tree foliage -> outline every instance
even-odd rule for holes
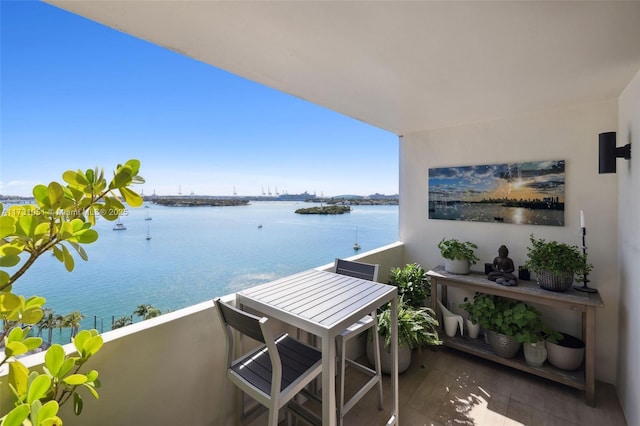
[[[140,161],[133,159],[117,167],[110,182],[104,176],[104,171],[97,169],[66,171],[62,177],[66,185],[57,182],[33,187],[34,204],[11,206],[5,210],[0,202],[0,267],[13,269],[12,273],[0,269],[0,318],[2,325],[0,336],[4,344],[4,354],[0,356],[0,367],[8,365],[8,385],[14,397],[15,405],[9,412],[0,412],[0,426],[48,426],[63,425],[58,415],[59,406],[73,398],[74,413],[81,414],[84,400],[78,390],[84,389],[97,399],[98,372],[94,370],[81,374],[80,369],[102,346],[103,340],[96,330],[77,331],[83,315],[76,311],[62,319],[51,311],[44,313],[45,298],[37,296],[27,297],[13,293],[14,284],[42,254],[51,251],[69,272],[75,267],[74,251],[83,260],[89,260],[83,245],[94,243],[98,238],[98,233],[92,228],[98,215],[109,221],[116,220],[125,210],[125,203],[132,207],[141,206],[143,198],[129,187],[134,184],[144,183],[144,179],[139,175]],[[61,345],[52,345],[46,352],[43,373],[30,371],[17,358],[42,346],[42,338],[31,336],[31,327],[43,321],[39,326],[51,330],[56,327],[67,326],[72,328],[72,338],[77,354],[67,355]]]

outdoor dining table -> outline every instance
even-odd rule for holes
[[[236,298],[238,306],[250,308],[268,317],[274,318],[321,338],[322,366],[322,424],[326,426],[336,425],[335,361],[336,353],[336,336],[347,327],[379,307],[391,301],[392,337],[391,353],[392,358],[391,380],[392,397],[392,409],[387,425],[399,425],[398,369],[397,320],[397,289],[393,286],[324,271],[312,269],[238,292]]]

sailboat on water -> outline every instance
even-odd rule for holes
[[[150,229],[148,224],[148,226],[146,240],[150,240],[152,238],[150,234]]]
[[[125,225],[121,222],[120,218],[118,218],[118,220],[116,224],[114,225],[113,229],[114,231],[125,230],[127,229]]]
[[[361,248],[357,241],[357,226],[356,228],[356,234],[355,241],[353,245],[353,250],[355,251],[359,251]]]

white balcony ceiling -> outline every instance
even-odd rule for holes
[[[616,98],[640,68],[640,1],[565,2],[554,1],[534,2],[445,1],[441,2],[287,1],[272,2],[166,1],[64,1],[54,0],[49,3],[209,64],[398,134],[530,113],[580,103]]]

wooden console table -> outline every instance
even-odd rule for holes
[[[444,345],[481,357],[585,391],[586,401],[589,406],[595,406],[595,309],[604,305],[599,293],[586,293],[570,289],[565,292],[554,292],[543,289],[534,281],[518,281],[518,286],[504,286],[488,280],[486,275],[472,272],[468,275],[458,275],[447,273],[442,265],[426,273],[431,277],[431,299],[432,309],[440,316],[437,304],[438,296],[438,285],[441,285],[443,305],[447,306],[447,287],[454,287],[470,291],[495,295],[517,300],[544,305],[560,309],[568,309],[582,313],[582,338],[585,344],[585,358],[582,368],[574,371],[568,371],[555,368],[547,362],[542,368],[529,367],[522,356],[508,359],[497,356],[482,339],[472,339],[466,336],[447,337],[443,334]]]

